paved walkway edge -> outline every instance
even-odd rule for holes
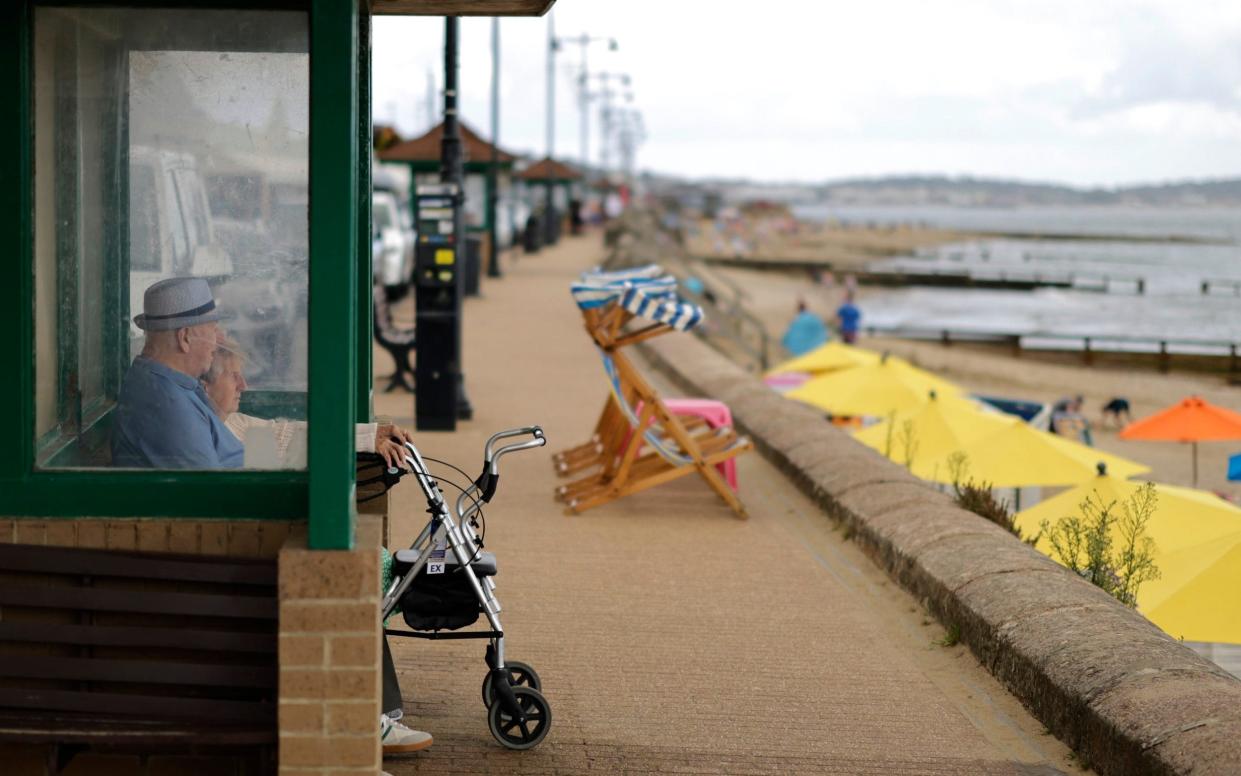
[[[653,365],[688,393],[720,399],[730,405],[736,426],[752,438],[760,452],[821,506],[886,571],[924,604],[951,632],[955,630],[983,664],[1090,767],[1103,774],[1241,774],[1241,682],[1159,630],[1146,619],[985,519],[956,507],[950,499],[825,422],[817,410],[782,397],[694,336],[661,337],[640,346]]]

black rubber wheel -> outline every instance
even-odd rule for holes
[[[520,722],[506,711],[501,700],[497,698],[488,708],[488,724],[492,734],[499,743],[508,749],[519,750],[529,749],[539,744],[549,732],[552,720],[552,716],[549,704],[540,691],[527,687],[513,687],[513,693],[526,718]]]
[[[522,686],[541,691],[542,687],[540,678],[532,666],[519,661],[507,661],[505,666],[509,673],[510,685],[515,687]],[[482,684],[482,696],[484,705],[490,706],[493,700],[492,683],[492,673],[488,671]]]

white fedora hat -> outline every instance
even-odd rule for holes
[[[177,277],[159,281],[149,287],[144,294],[143,306],[144,312],[133,319],[138,328],[149,331],[166,331],[218,321],[221,317],[207,281],[199,277]]]

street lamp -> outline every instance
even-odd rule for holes
[[[601,83],[601,90],[597,93],[601,100],[600,114],[601,120],[601,150],[600,154],[602,173],[605,181],[609,173],[610,157],[610,137],[612,129],[611,116],[611,98],[622,93],[612,91],[610,87],[613,82],[617,82],[622,86],[628,88],[632,83],[631,78],[628,74],[604,72],[589,75]],[[625,92],[628,101],[633,101],[632,92]]]
[[[619,45],[615,38],[603,36],[593,36],[583,33],[582,35],[557,38],[553,36],[551,40],[551,52],[556,52],[563,46],[572,44],[580,46],[581,62],[579,80],[579,106],[581,113],[581,160],[583,165],[587,165],[589,161],[588,152],[588,105],[589,101],[588,86],[589,74],[587,53],[590,43],[603,42],[608,43],[608,50],[614,52],[619,50]],[[552,76],[552,69],[549,64],[549,82]]]

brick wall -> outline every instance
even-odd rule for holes
[[[313,774],[373,776],[379,772],[381,755],[377,729],[380,712],[380,637],[379,623],[380,587],[379,550],[384,525],[381,516],[359,515],[356,548],[352,551],[315,551],[307,549],[304,529],[292,531],[279,555],[280,636],[279,745],[280,776],[309,776]]]

